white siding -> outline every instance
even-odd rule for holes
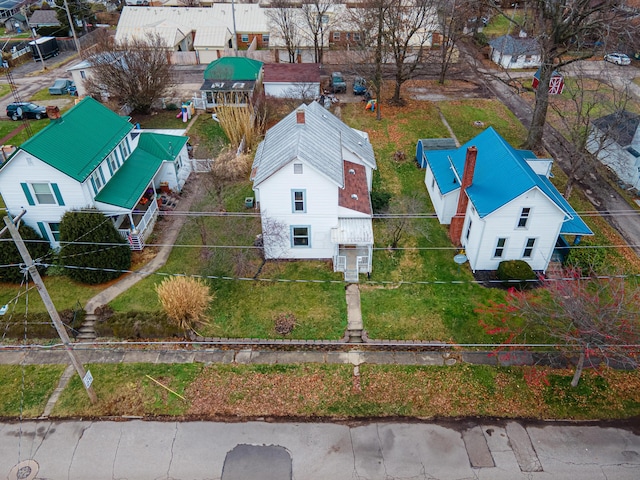
[[[587,144],[587,148],[591,153],[595,153],[598,159],[605,165],[613,170],[620,180],[632,186],[637,189],[640,189],[640,158],[636,158],[627,150],[612,140],[602,137],[598,130],[593,129],[591,133]]]
[[[311,82],[307,83],[303,82],[292,82],[288,83],[278,82],[263,82],[265,95],[282,98],[298,98],[303,99],[314,98],[320,95],[320,84],[317,82]]]
[[[290,235],[290,226],[309,226],[311,230],[310,247],[292,247],[290,237],[281,249],[278,245],[269,245],[268,235],[265,236],[265,253],[268,258],[296,258],[301,259],[332,258],[337,247],[331,241],[331,229],[338,226],[338,187],[324,176],[305,163],[297,160],[288,164],[259,185],[260,207],[264,226],[267,217],[276,221],[286,226],[286,235]],[[292,190],[305,190],[305,201],[306,213],[292,213]],[[303,174],[294,174],[293,163],[303,163]]]
[[[58,222],[62,216],[67,210],[87,207],[91,205],[91,198],[78,182],[23,151],[19,151],[2,169],[2,174],[0,178],[0,193],[10,214],[15,215],[19,214],[24,207],[27,212],[23,218],[24,223],[30,226],[40,233],[36,222]],[[28,201],[21,186],[21,183],[38,183],[57,184],[64,206],[58,205],[29,205]]]
[[[442,224],[450,224],[452,218],[455,214],[457,206],[460,189],[457,189],[445,195],[441,195],[437,182],[433,183],[433,174],[430,165],[426,165],[425,184],[439,221]],[[432,189],[432,184],[434,185]]]
[[[564,219],[564,213],[536,187],[508,204],[482,219],[477,218],[474,222],[468,244],[464,243],[465,232],[463,229],[463,240],[472,270],[496,270],[501,260],[523,259],[535,270],[545,271],[549,262]],[[500,237],[508,239],[502,258],[493,258],[497,241]],[[526,228],[517,228],[522,208],[532,208]],[[536,238],[532,258],[522,258],[527,238]],[[467,215],[471,215],[472,204],[467,209]]]
[[[540,66],[540,55],[532,55],[528,56],[522,55],[517,56],[512,63],[512,55],[508,54],[501,54],[499,50],[495,49],[492,49],[491,56],[492,61],[506,69],[533,68]]]

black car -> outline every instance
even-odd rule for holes
[[[46,108],[29,102],[15,102],[8,105],[6,111],[6,115],[15,121],[24,118],[34,118],[38,120],[47,117]]]

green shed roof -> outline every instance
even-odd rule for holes
[[[50,124],[19,147],[29,153],[79,182],[83,182],[108,154],[117,146],[133,127],[129,121],[129,117],[121,117],[90,97],[86,97],[57,120],[51,120]]]
[[[210,63],[204,71],[204,80],[231,80],[235,81],[250,80],[257,80],[259,76],[263,63],[259,61],[243,57],[222,57]]]
[[[186,137],[142,132],[140,136],[138,146],[94,199],[99,202],[132,210],[142,196],[164,161],[173,161],[189,138]]]

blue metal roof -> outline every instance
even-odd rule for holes
[[[585,234],[592,234],[586,225],[546,177],[537,175],[525,160],[537,158],[530,150],[517,150],[507,143],[491,126],[490,127],[457,149],[451,150],[425,151],[425,156],[442,194],[446,194],[459,189],[465,163],[467,148],[475,145],[478,151],[475,170],[471,186],[467,188],[466,192],[481,218],[485,217],[531,189],[537,187],[564,212],[567,218],[562,233]]]

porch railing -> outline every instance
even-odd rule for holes
[[[358,256],[357,259],[357,269],[359,273],[365,273],[370,272],[371,268],[370,270],[369,256]]]
[[[334,265],[334,271],[338,272],[342,272],[346,270],[346,256],[344,256],[338,255],[335,260]]]
[[[129,244],[132,250],[142,250],[144,247],[144,242],[151,232],[156,220],[159,208],[157,203],[154,199],[138,223],[133,229],[120,229],[118,230],[120,234]]]

